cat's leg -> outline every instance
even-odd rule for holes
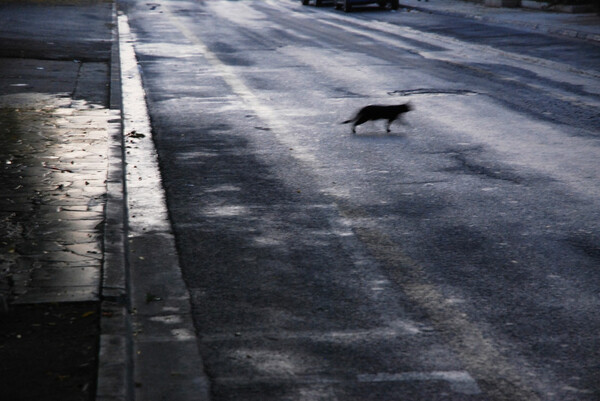
[[[390,130],[391,132],[390,127],[391,123],[395,120],[393,119],[388,119],[387,122],[386,130],[389,134]]]
[[[352,132],[356,134],[355,130],[356,126],[360,125],[366,122],[367,121],[370,119],[364,116],[356,116],[358,117],[354,123],[352,128]]]

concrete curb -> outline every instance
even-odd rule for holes
[[[124,401],[133,400],[131,349],[131,325],[129,316],[128,283],[125,246],[126,242],[124,183],[124,153],[122,127],[122,105],[119,48],[117,17],[117,5],[113,2],[112,21],[113,27],[110,74],[110,109],[115,118],[110,121],[107,190],[104,231],[104,261],[102,270],[100,331],[96,401]]]
[[[531,22],[516,20],[511,20],[479,15],[458,11],[453,11],[437,9],[430,7],[413,6],[400,3],[400,6],[412,10],[428,13],[468,18],[498,25],[506,25],[538,31],[543,33],[556,35],[590,41],[600,44],[600,34],[589,33],[573,29],[567,29],[563,27],[553,27],[549,25]]]

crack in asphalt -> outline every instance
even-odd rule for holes
[[[388,92],[389,95],[407,96],[414,95],[424,94],[437,95],[476,95],[481,93],[475,91],[464,89],[447,89],[425,88],[415,88],[417,89],[397,90]]]
[[[458,166],[448,168],[444,170],[449,172],[456,171],[460,171],[468,174],[475,175],[497,180],[505,181],[516,184],[523,184],[523,178],[513,173],[496,169],[492,169],[481,164],[468,160],[466,156],[462,154],[457,154],[452,156],[453,159],[459,162]]]

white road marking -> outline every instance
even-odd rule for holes
[[[294,148],[293,157],[299,160],[315,166],[319,163],[315,156],[311,153],[303,143],[296,139],[294,135],[285,135],[291,131],[285,121],[277,116],[277,112],[263,103],[248,87],[229,65],[224,63],[186,26],[173,15],[169,8],[165,6],[164,10],[165,14],[169,20],[184,36],[188,40],[195,45],[195,50],[202,54],[215,69],[215,74],[220,76],[241,99],[256,113],[259,118],[268,124],[271,131],[278,139],[287,146]]]
[[[476,382],[467,371],[434,371],[432,372],[413,372],[391,373],[365,374],[358,375],[357,380],[361,382],[375,383],[380,382],[393,382],[416,381],[445,381],[449,383],[453,391],[464,394],[480,394],[481,392]]]

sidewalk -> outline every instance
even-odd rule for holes
[[[409,0],[400,0],[401,6],[425,12],[458,16],[500,25],[511,26],[518,28],[532,30],[545,33],[592,41],[600,44],[600,16],[594,13],[574,14],[518,8],[502,8],[488,7],[481,4],[459,0],[431,0],[427,1]]]
[[[35,399],[44,400],[91,400],[95,397],[101,314],[100,298],[105,246],[105,223],[111,135],[120,134],[120,112],[110,109],[110,75],[111,67],[113,3],[101,1],[61,1],[55,2],[8,2],[0,5],[0,370],[2,399],[11,400]]]
[[[182,279],[167,213],[155,201],[161,190],[160,174],[149,166],[156,157],[148,152],[152,141],[149,123],[140,125],[139,111],[146,108],[134,53],[125,29],[118,35],[122,22],[114,2],[102,0],[16,1],[0,5],[0,370],[2,399],[58,401],[81,400],[112,401],[165,399],[167,393],[170,400],[207,399],[208,385],[202,369],[191,319],[189,296]],[[132,80],[137,75],[141,99],[132,107]],[[125,170],[124,148],[133,169]],[[121,58],[124,48],[130,48],[128,61]]]
[[[115,31],[116,5],[107,1],[81,0],[60,0],[57,4],[34,2],[0,4],[0,374],[2,399],[77,400],[126,400],[135,392],[131,364],[125,357],[132,347],[125,331],[124,298],[130,283],[126,283],[124,222],[120,80]],[[448,14],[600,42],[600,17],[594,14],[564,14],[525,10],[492,8],[456,0],[401,0],[403,6],[427,12]],[[147,309],[158,308],[154,293],[139,290],[137,302]],[[164,248],[146,246],[147,252],[156,251],[151,259],[160,266]],[[181,380],[181,371],[175,377],[171,371],[170,380]],[[146,371],[156,365],[144,362]],[[140,247],[137,242],[132,242],[128,248]],[[145,312],[140,308],[137,323]],[[145,260],[136,254],[138,264]]]

